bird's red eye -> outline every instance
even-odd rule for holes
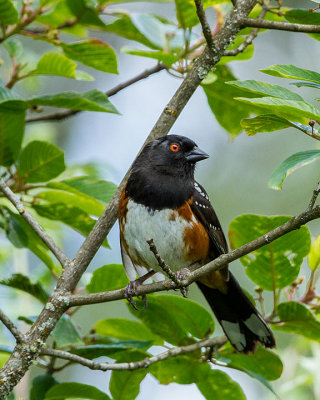
[[[170,146],[170,150],[174,152],[177,152],[179,150],[179,146],[177,144],[173,144]]]

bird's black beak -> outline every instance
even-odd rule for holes
[[[186,158],[188,162],[195,163],[199,161],[203,160],[209,157],[209,155],[200,149],[196,146],[186,155]]]

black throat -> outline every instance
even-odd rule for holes
[[[126,187],[126,196],[130,198],[136,202],[145,206],[152,210],[160,210],[166,208],[177,208],[181,206],[192,197],[194,189],[194,166],[191,165],[177,171],[173,171],[172,169],[159,169],[144,165],[138,165],[133,168]]]

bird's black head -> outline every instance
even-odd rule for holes
[[[194,171],[195,163],[209,157],[206,153],[199,149],[197,145],[190,139],[183,136],[175,135],[169,135],[153,141],[146,145],[134,163],[132,168],[132,172],[128,182],[126,191],[129,196],[134,198],[138,202],[155,209],[167,207],[177,207],[192,196],[194,188]]]
[[[138,158],[136,163],[138,164],[147,162],[150,169],[153,169],[160,173],[172,175],[178,176],[177,175],[193,173],[195,163],[209,157],[206,153],[199,149],[195,142],[186,137],[177,135],[169,135],[153,141],[146,145]]]

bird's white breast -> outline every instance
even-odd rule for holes
[[[190,227],[197,222],[194,217],[190,222],[180,216],[177,210],[170,210],[166,209],[153,211],[142,205],[129,200],[127,206],[126,223],[124,224],[123,235],[124,239],[129,250],[129,256],[134,260],[142,260],[141,264],[156,271],[161,271],[154,255],[150,250],[147,240],[152,238],[159,253],[162,258],[173,271],[177,271],[190,265],[190,261],[185,259],[186,251],[184,241],[184,232],[186,228]]]

